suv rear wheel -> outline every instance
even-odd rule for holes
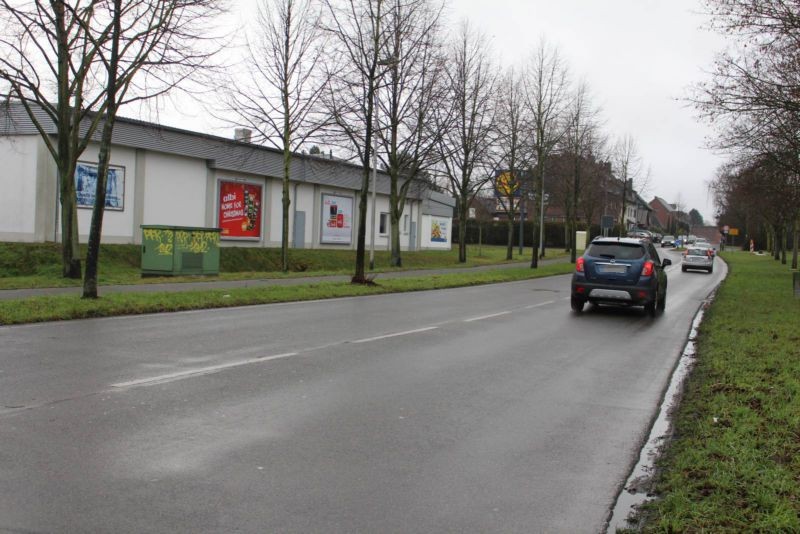
[[[657,311],[661,309],[660,306],[661,306],[658,297],[658,293],[656,292],[654,300],[644,306],[645,312],[651,317],[656,317]]]
[[[577,313],[582,313],[585,304],[585,300],[579,297],[573,296],[571,298],[571,309]]]

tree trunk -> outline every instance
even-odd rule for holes
[[[396,213],[394,209],[392,209],[390,218],[391,246],[391,250],[390,265],[393,267],[402,267],[402,262],[400,242],[400,218]]]
[[[79,247],[76,195],[74,184],[74,166],[72,171],[59,172],[60,190],[61,222],[62,256],[62,277],[74,279],[81,279],[81,265]],[[59,152],[59,158],[63,157]]]
[[[773,231],[773,257],[776,261],[780,261],[780,253],[782,237],[781,236],[781,231],[780,227],[775,227]]]
[[[70,143],[72,137],[65,134],[69,126],[80,127],[71,123],[71,100],[69,77],[69,59],[70,49],[68,32],[66,28],[67,9],[64,0],[52,1],[54,13],[54,30],[56,35],[57,59],[57,99],[58,129],[61,133],[57,140],[58,149],[57,164],[60,186],[62,261],[62,277],[80,280],[81,275],[76,200],[74,180],[75,163]]]
[[[793,235],[792,258],[792,262],[791,267],[794,271],[798,269],[798,247],[800,244],[800,235],[797,234],[800,230],[800,216],[795,218],[793,225]]]
[[[533,228],[533,238],[531,241],[532,245],[531,256],[531,269],[539,269],[539,218],[541,215],[541,210],[540,206],[541,202],[541,196],[539,201],[534,201],[532,226]],[[538,189],[538,183],[536,189]]]
[[[466,263],[466,238],[467,216],[468,210],[467,206],[466,195],[462,195],[461,201],[459,204],[459,257],[458,259],[459,263]]]
[[[786,265],[787,263],[787,253],[786,255],[787,250],[788,232],[788,225],[782,228],[782,234],[780,242],[781,256],[781,264]]]
[[[356,266],[354,275],[351,281],[355,284],[362,284],[366,282],[365,271],[365,245],[366,223],[367,200],[368,194],[368,187],[363,185],[359,195],[359,217],[357,238],[356,261]],[[364,185],[369,183],[369,168],[365,166],[365,174],[367,175],[364,181]]]
[[[95,201],[93,209],[87,250],[86,269],[83,288],[83,298],[96,299],[98,295],[97,290],[97,278],[100,242],[105,205],[107,176],[110,161],[112,136],[118,105],[117,99],[118,81],[119,52],[121,25],[122,0],[113,0],[113,29],[111,45],[111,55],[106,72],[108,77],[106,91],[106,115],[101,138],[98,162],[98,174],[96,184]]]

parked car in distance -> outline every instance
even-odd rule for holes
[[[635,238],[653,240],[653,234],[646,230],[638,229],[636,230],[632,230],[627,233],[627,237],[631,238]]]
[[[582,311],[586,302],[624,306],[642,306],[651,317],[665,309],[667,290],[667,276],[663,268],[672,264],[669,259],[661,260],[654,246],[648,239],[630,238],[595,238],[577,262],[571,285],[571,308],[578,313]]]
[[[671,235],[664,235],[661,240],[661,247],[663,248],[669,246],[674,246],[675,242],[675,236]]]
[[[683,253],[682,265],[681,268],[683,273],[690,269],[705,270],[709,273],[713,273],[713,265],[714,257],[708,248],[691,246]]]

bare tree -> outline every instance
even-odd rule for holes
[[[311,0],[260,0],[254,35],[249,41],[246,63],[247,74],[229,82],[226,87],[227,113],[234,115],[236,124],[246,126],[257,133],[253,141],[269,144],[283,152],[281,259],[281,268],[285,273],[289,267],[289,242],[290,172],[293,152],[298,151],[302,145],[317,135],[325,123],[318,115],[318,101],[327,81],[318,68],[324,48],[318,33],[319,13],[314,12]]]
[[[507,235],[506,259],[513,260],[513,247],[514,221],[518,212],[522,219],[522,204],[527,194],[526,189],[531,186],[526,183],[531,165],[532,132],[529,111],[524,104],[525,96],[523,80],[518,71],[511,66],[504,76],[499,86],[496,104],[497,114],[494,134],[493,149],[490,153],[495,171],[491,175],[495,193],[506,213]]]
[[[784,190],[784,195],[776,201],[780,211],[797,205],[800,197],[800,92],[800,72],[797,67],[800,62],[800,7],[797,3],[780,0],[705,0],[713,19],[711,27],[732,39],[732,45],[717,57],[710,81],[696,86],[692,99],[703,118],[716,126],[718,135],[711,145],[729,152],[736,161],[749,160],[750,165],[761,166],[766,158],[786,169],[786,173],[769,173],[780,182],[775,186]],[[791,226],[799,226],[800,210],[794,210]],[[788,176],[788,189],[780,183],[784,175]]]
[[[624,236],[628,229],[626,219],[626,213],[628,206],[628,197],[634,192],[642,192],[648,187],[650,174],[644,167],[636,142],[632,135],[627,134],[617,140],[612,151],[612,163],[616,176],[621,182],[622,191],[620,200],[621,206],[619,222],[619,236]]]
[[[569,232],[568,241],[571,262],[576,262],[576,253],[575,234],[577,230],[578,207],[584,169],[582,165],[593,149],[598,127],[598,110],[591,105],[586,83],[581,83],[577,88],[568,111],[566,132],[562,141],[564,149],[572,158],[572,181],[567,216]]]
[[[320,28],[330,37],[330,56],[332,63],[326,66],[331,80],[322,96],[323,105],[331,117],[332,127],[326,131],[329,141],[353,153],[363,169],[361,188],[359,192],[357,240],[355,271],[351,282],[361,284],[370,282],[365,275],[365,245],[367,206],[373,150],[372,143],[374,126],[375,98],[380,78],[397,60],[388,55],[388,36],[384,21],[390,8],[385,0],[346,1],[322,0],[327,15]]]
[[[450,105],[437,110],[437,126],[443,132],[440,147],[443,172],[449,183],[449,188],[457,199],[459,234],[459,262],[466,262],[466,225],[469,204],[488,179],[489,154],[495,123],[495,113],[493,99],[497,84],[496,70],[490,58],[486,38],[475,30],[465,21],[461,25],[458,33],[451,43],[445,74],[445,79],[450,91],[448,98]]]
[[[391,240],[391,265],[398,267],[402,265],[400,240],[400,223],[410,186],[425,176],[438,161],[438,148],[441,135],[432,119],[434,111],[443,102],[443,86],[441,82],[443,66],[440,38],[440,18],[443,6],[430,0],[396,0],[387,18],[389,70],[386,83],[377,87],[376,100],[380,111],[377,130],[379,145],[376,149],[386,168],[390,178],[389,208]]]
[[[535,161],[535,171],[533,188],[536,208],[533,219],[533,247],[531,259],[531,268],[538,268],[539,248],[544,257],[544,243],[539,242],[544,230],[538,227],[545,193],[544,188],[544,178],[547,171],[547,160],[562,138],[565,132],[565,111],[570,99],[567,69],[556,48],[552,47],[542,40],[531,56],[528,70],[525,76],[527,106],[531,115],[533,131],[533,157]]]
[[[99,1],[36,0],[28,3],[0,0],[0,79],[8,84],[8,106],[18,102],[24,108],[56,165],[59,191],[62,249],[62,276],[69,278],[81,278],[81,270],[74,175],[78,159],[96,132],[102,109],[102,93],[95,82],[93,75],[97,60],[97,46],[88,33]],[[50,121],[56,128],[55,139],[50,136],[45,126]]]
[[[114,0],[96,5],[93,22],[86,30],[102,65],[97,74],[103,80],[102,108],[103,112],[94,207],[92,213],[82,298],[97,298],[97,272],[113,132],[118,112],[122,105],[158,97],[177,87],[199,69],[207,67],[214,50],[201,45],[208,33],[207,22],[220,12],[220,3],[214,0],[183,0],[179,2],[164,0]]]

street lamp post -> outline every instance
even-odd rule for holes
[[[523,202],[525,194],[524,187],[520,187],[519,208],[520,217],[519,234],[519,254],[522,255],[524,246],[524,225],[525,213],[524,202]],[[513,197],[512,202],[513,204]]]
[[[371,231],[369,257],[369,267],[370,271],[374,270],[375,233],[376,211],[377,168],[377,143],[375,139],[375,127],[373,127],[373,132],[371,142],[373,146],[372,155],[372,180],[371,203],[372,208],[371,219]],[[378,123],[377,118],[377,99],[373,94],[375,122],[376,127]]]

